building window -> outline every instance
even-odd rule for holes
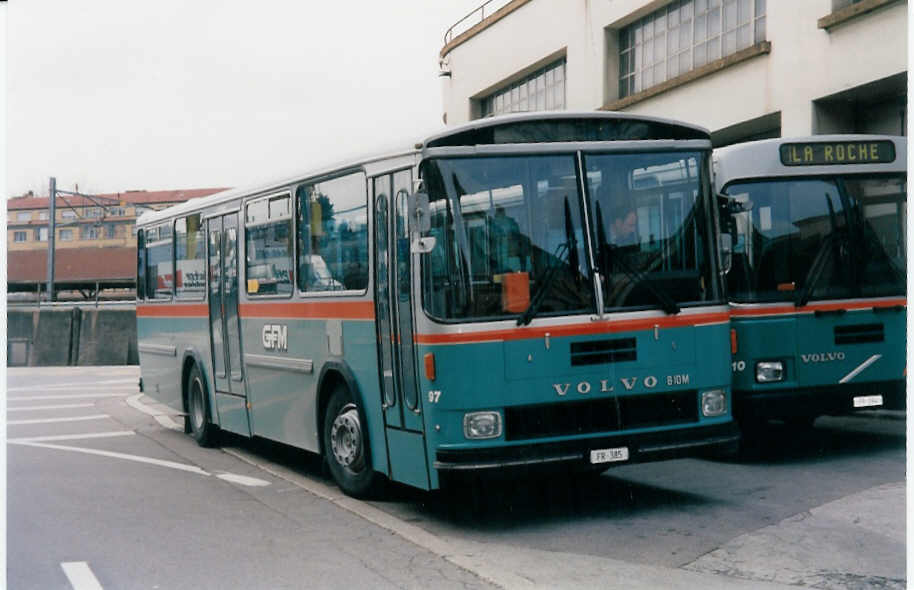
[[[27,241],[27,232],[25,231],[15,231],[14,234],[14,242],[18,243]]]
[[[25,221],[29,221],[31,218],[31,213],[29,212],[19,212],[16,217],[17,221],[21,222]]]
[[[35,240],[42,242],[46,242],[48,239],[48,228],[46,227],[35,228]]]
[[[565,94],[565,74],[566,60],[562,58],[522,79],[507,86],[480,100],[482,117],[521,111],[561,110],[566,107]]]
[[[64,219],[75,219],[76,217],[76,212],[72,210],[66,210],[62,211],[61,216]]]
[[[60,229],[59,238],[60,241],[72,241],[73,237],[73,229],[65,229],[61,230]]]
[[[100,228],[96,226],[84,226],[80,228],[80,239],[85,240],[94,240],[99,239],[100,235]]]
[[[47,220],[49,219],[49,215],[47,211],[40,211],[39,214],[39,220]]]
[[[619,31],[619,99],[629,96],[765,40],[766,36],[766,0],[678,0],[624,28]]]
[[[110,223],[105,225],[105,239],[113,239],[117,237],[117,224]]]
[[[84,209],[84,216],[90,218],[102,217],[104,212],[101,207],[88,207]]]

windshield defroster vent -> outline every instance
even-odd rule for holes
[[[637,360],[636,338],[622,338],[620,339],[579,342],[571,343],[571,366],[577,366],[594,365]]]

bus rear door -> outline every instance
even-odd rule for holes
[[[391,174],[387,174],[373,178],[375,229],[375,273],[376,291],[375,295],[381,390],[386,436],[392,479],[425,489],[430,487],[425,446],[421,399],[418,392],[413,326],[407,199],[411,188],[411,170],[404,170]]]
[[[208,219],[209,267],[209,312],[214,386],[219,425],[225,430],[250,436],[244,378],[242,363],[238,309],[238,213]]]

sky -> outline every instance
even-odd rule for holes
[[[234,0],[11,0],[7,5],[7,197],[31,191],[46,196],[50,177],[55,176],[58,188],[91,193],[243,186],[271,178],[288,176],[352,157],[404,148],[443,128],[438,58],[446,29],[482,4],[484,0],[261,0],[257,2]]]

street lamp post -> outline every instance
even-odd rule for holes
[[[50,177],[49,200],[49,220],[47,268],[47,285],[48,301],[52,303],[55,299],[54,282],[55,258],[56,210],[56,177]]]

